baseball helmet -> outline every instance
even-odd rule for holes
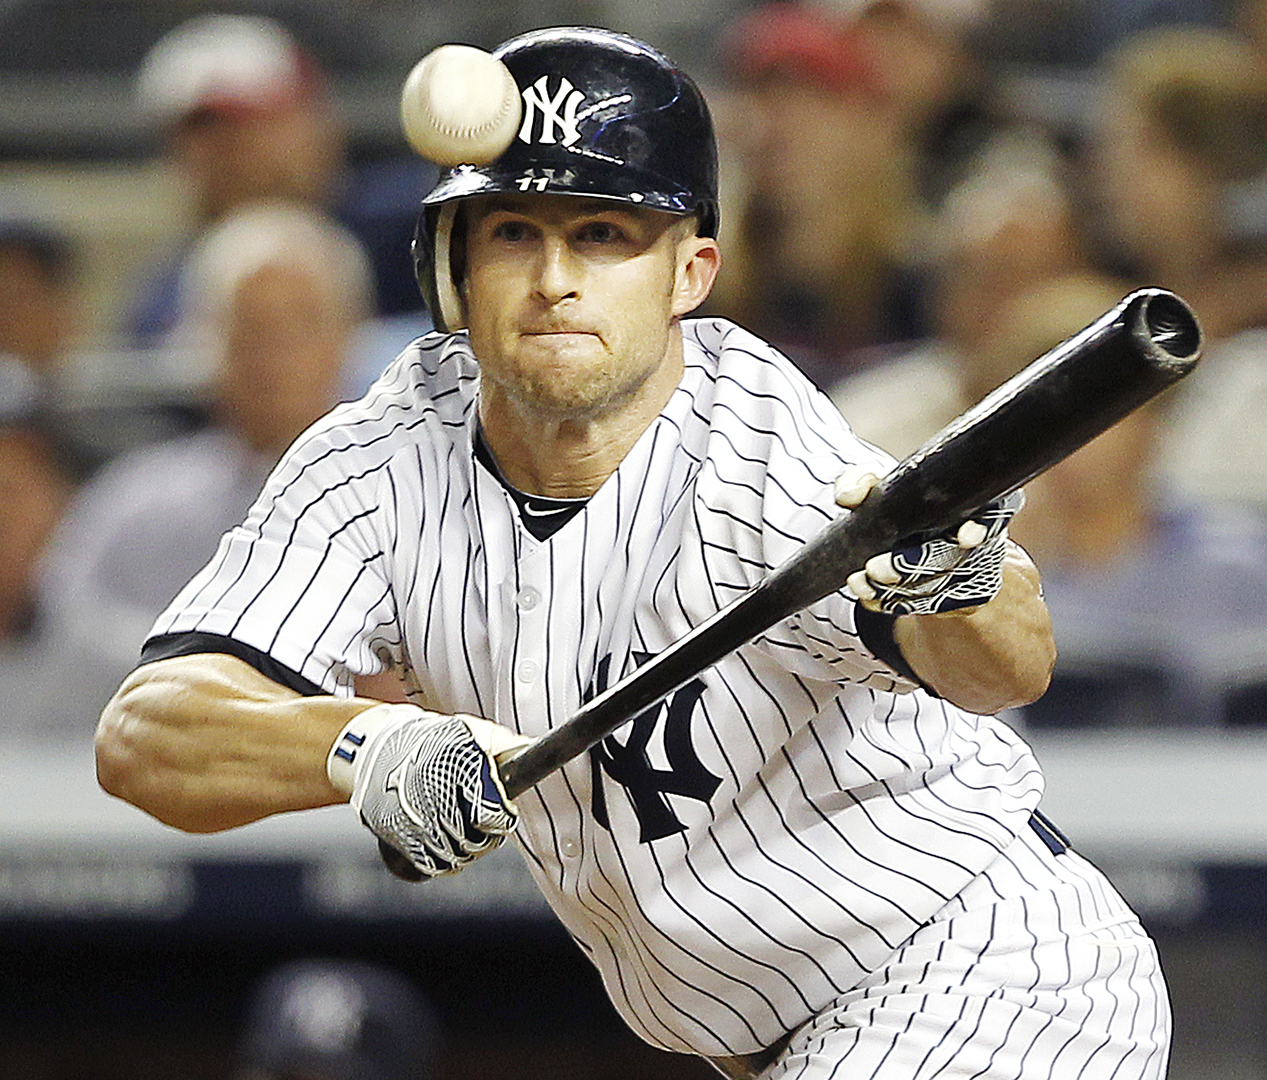
[[[459,199],[507,191],[600,197],[683,215],[698,214],[700,235],[716,236],[718,213],[718,173],[716,139],[705,99],[693,80],[661,53],[632,37],[599,28],[561,27],[530,32],[507,41],[492,52],[511,71],[523,99],[522,125],[508,149],[487,166],[461,165],[443,171],[424,200],[413,245],[416,276],[437,327],[450,330],[462,327],[458,287],[450,260],[453,217]]]

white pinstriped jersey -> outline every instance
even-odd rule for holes
[[[584,700],[668,645],[793,553],[835,514],[831,483],[847,461],[888,468],[892,460],[855,437],[831,405],[778,352],[726,320],[685,321],[685,376],[664,410],[586,507],[545,542],[532,538],[506,488],[475,457],[477,368],[464,335],[429,335],[407,349],[360,402],[340,407],[292,447],[246,519],[155,624],[154,634],[199,631],[234,637],[332,692],[346,693],[354,674],[379,671],[385,660],[403,667],[427,707],[481,714],[533,736],[566,719]],[[712,1056],[751,1052],[770,1044],[859,981],[980,872],[1026,823],[1041,794],[1042,775],[1027,746],[1001,721],[968,714],[904,682],[861,643],[850,599],[838,593],[784,622],[519,799],[519,841],[536,879],[563,922],[600,970],[613,1001],[632,1028],[655,1045]]]

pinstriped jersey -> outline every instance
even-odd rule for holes
[[[832,406],[779,352],[728,321],[686,320],[684,377],[665,408],[587,505],[544,541],[533,537],[505,485],[476,457],[478,369],[465,335],[428,335],[402,353],[362,401],[342,406],[303,435],[279,465],[245,520],[156,622],[154,635],[198,631],[233,637],[334,693],[349,693],[352,677],[396,665],[420,705],[486,716],[528,735],[539,735],[723,606],[799,549],[836,514],[832,482],[847,462],[888,470],[893,461],[855,436]],[[871,971],[985,867],[1027,821],[1041,794],[1042,776],[1028,747],[1000,720],[968,714],[908,682],[872,654],[858,633],[854,603],[842,591],[779,623],[521,797],[518,843],[538,884],[574,938],[597,966],[615,1005],[633,1029],[656,1046],[711,1056],[747,1053],[769,1045]]]

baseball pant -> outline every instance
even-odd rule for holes
[[[1098,1080],[1162,1080],[1166,1074],[1171,1026],[1169,1002],[1156,948],[1127,904],[1094,866],[1064,845],[1039,817],[973,882],[897,950],[881,968],[789,1036],[774,1061],[751,1075],[766,1080],[918,1080],[935,1077],[989,1080]]]

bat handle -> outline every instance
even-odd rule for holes
[[[533,760],[541,755],[541,751],[533,752],[540,744],[534,743],[512,758],[499,764],[499,771],[506,794],[513,800],[533,786],[552,771],[552,762],[535,765]]]
[[[403,854],[379,838],[378,847],[381,859],[389,871],[396,877],[409,882],[415,883],[428,880]]]

